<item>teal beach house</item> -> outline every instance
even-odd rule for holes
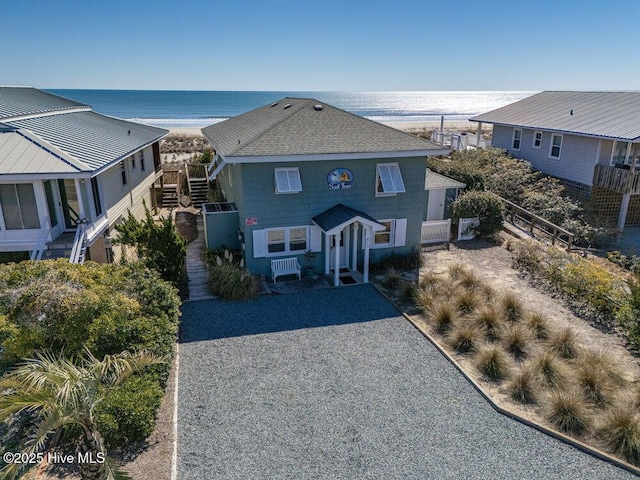
[[[368,282],[369,264],[394,253],[404,255],[420,244],[422,227],[429,211],[426,176],[426,157],[447,154],[448,150],[436,144],[336,108],[313,99],[285,98],[279,101],[204,128],[203,133],[215,150],[214,160],[209,167],[210,178],[218,183],[226,202],[204,205],[207,244],[210,249],[224,246],[241,248],[246,268],[253,273],[274,277],[275,260],[295,258],[300,266],[312,266],[316,272],[331,276],[336,287],[340,284],[340,275],[349,272]]]

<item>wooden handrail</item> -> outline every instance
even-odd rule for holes
[[[514,216],[528,224],[530,236],[534,236],[534,229],[536,228],[550,235],[552,239],[551,244],[555,245],[558,240],[566,244],[568,251],[571,250],[575,235],[571,232],[541,217],[510,201],[498,196],[506,207],[507,213],[511,218],[510,223],[515,225]],[[562,239],[560,235],[567,236],[566,240]],[[516,213],[514,214],[514,209]],[[541,227],[546,227],[547,229]]]

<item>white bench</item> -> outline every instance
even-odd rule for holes
[[[299,263],[297,258],[293,257],[294,258],[287,258],[275,259],[271,260],[272,277],[275,284],[277,276],[292,274],[297,274],[299,279],[301,279],[301,267]]]

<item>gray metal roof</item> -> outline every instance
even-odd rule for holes
[[[321,228],[324,232],[328,232],[336,228],[349,223],[357,219],[365,220],[369,224],[384,228],[377,220],[367,214],[342,204],[338,204],[329,209],[313,217],[312,221]]]
[[[13,126],[31,131],[41,138],[83,163],[88,171],[97,170],[112,162],[122,159],[145,146],[158,140],[167,134],[166,130],[102,115],[94,112],[77,112],[20,120],[6,123]]]
[[[443,153],[443,147],[412,135],[347,112],[313,99],[285,98],[273,104],[262,107],[207,127],[202,130],[204,135],[222,157],[246,157],[364,153],[389,152],[415,152],[420,155]]]
[[[71,163],[52,147],[22,131],[10,127],[6,128],[0,123],[0,174],[32,174],[55,173],[76,173],[82,170]]]
[[[427,168],[426,173],[425,186],[425,190],[437,189],[460,188],[465,188],[466,184],[463,183],[451,178],[437,173]]]
[[[54,113],[67,110],[90,109],[90,106],[56,95],[30,87],[16,87],[0,86],[0,120],[7,120],[30,115],[41,115]]]
[[[591,136],[633,141],[640,139],[640,92],[587,92],[565,91],[546,91],[484,114],[469,119],[473,121],[562,132]]]
[[[2,128],[4,141],[0,157],[0,174],[24,173],[94,172],[133,153],[158,140],[167,134],[167,130],[107,116],[85,110],[91,107],[33,88],[13,87],[0,87],[0,114],[7,115],[1,124],[17,130],[12,133]],[[43,151],[39,154],[35,153],[37,148]]]

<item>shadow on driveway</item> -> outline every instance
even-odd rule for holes
[[[359,285],[340,288],[310,291],[296,294],[261,296],[254,300],[235,302],[228,302],[216,299],[188,302],[182,306],[183,315],[181,324],[180,343],[186,343],[284,331],[366,322],[398,316],[398,311],[390,304],[370,285]]]

